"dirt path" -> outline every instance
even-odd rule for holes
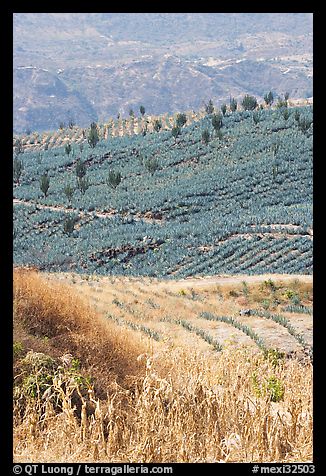
[[[37,202],[29,200],[15,199],[14,197],[13,202],[15,204],[19,204],[29,206],[36,206],[41,209],[45,209],[55,211],[61,211],[65,213],[76,213],[79,217],[88,216],[92,217],[95,216],[99,218],[108,218],[113,216],[117,216],[126,217],[132,218],[137,221],[145,221],[151,223],[157,223],[162,224],[163,219],[153,218],[150,217],[150,212],[146,212],[145,214],[134,215],[126,213],[124,214],[119,213],[114,210],[111,210],[107,212],[89,211],[81,211],[71,207],[65,207],[62,205],[48,205],[40,204]]]
[[[13,201],[14,204],[20,204],[28,206],[36,206],[41,209],[45,209],[55,211],[61,211],[65,213],[76,213],[81,217],[86,216],[102,218],[107,218],[118,215],[124,217],[132,218],[137,221],[144,221],[150,223],[157,223],[161,225],[165,222],[164,218],[157,218],[151,217],[151,212],[146,212],[142,214],[120,214],[113,209],[107,212],[92,211],[92,212],[78,210],[71,207],[65,207],[62,205],[48,205],[40,204],[37,202],[29,200],[18,199],[14,198]],[[251,225],[253,229],[253,233],[234,233],[225,239],[219,242],[226,241],[233,237],[238,237],[247,239],[254,235],[257,235],[263,237],[272,235],[276,238],[286,237],[287,238],[292,238],[304,236],[312,240],[313,238],[313,230],[309,229],[307,234],[298,233],[296,234],[283,232],[287,229],[292,230],[300,227],[299,226],[288,224],[274,224],[269,226],[276,230],[267,232],[259,231],[255,231],[255,225]],[[270,225],[259,225],[264,228]],[[201,247],[204,248],[209,249],[209,247]]]
[[[174,281],[163,281],[151,285],[155,287],[165,287],[171,289],[178,289],[196,287],[204,287],[214,285],[214,284],[221,285],[227,284],[236,285],[241,284],[244,280],[248,284],[259,283],[269,279],[273,281],[291,282],[297,279],[302,282],[307,283],[313,283],[313,275],[266,274],[263,275],[227,275],[203,277],[185,279]]]

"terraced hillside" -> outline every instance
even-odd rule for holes
[[[14,148],[18,138],[21,142],[22,146],[25,151],[40,151],[64,146],[69,143],[80,144],[87,144],[87,139],[86,135],[87,129],[76,126],[72,121],[71,124],[62,123],[57,131],[33,132],[22,134],[14,135],[13,140]],[[171,130],[176,120],[178,113],[171,115],[166,114],[158,115],[146,115],[138,117],[118,118],[110,117],[107,122],[98,126],[99,136],[106,140],[110,138],[128,136],[146,133],[153,133],[155,122],[159,121],[162,130]],[[206,114],[205,109],[199,109],[185,112],[188,125],[203,118]],[[309,99],[300,101],[309,106]]]
[[[77,273],[43,273],[21,269],[14,269],[14,462],[95,462],[307,462],[312,461],[312,301],[312,276],[253,276],[223,277],[173,281],[144,278],[81,275]]]
[[[63,283],[72,284],[75,291],[90,302],[93,308],[107,319],[112,320],[117,324],[144,335],[158,342],[169,342],[187,349],[193,346],[211,357],[226,346],[238,347],[243,345],[264,353],[272,350],[284,353],[288,356],[295,355],[301,359],[312,358],[312,350],[313,338],[312,277],[284,275],[280,276],[274,275],[256,277],[243,275],[231,280],[227,277],[215,278],[211,281],[204,279],[177,281],[172,282],[145,278],[103,277],[71,275],[63,273],[47,277]],[[248,316],[243,312],[244,308],[248,311]]]
[[[294,108],[226,113],[219,133],[213,130],[211,117],[207,116],[181,128],[181,134],[174,138],[170,130],[130,136],[101,138],[95,148],[71,142],[71,152],[67,154],[64,146],[26,152],[17,158],[23,162],[23,172],[14,185],[14,262],[20,265],[33,265],[48,271],[72,271],[90,273],[181,278],[196,275],[283,273],[312,274],[312,222],[312,106]],[[76,187],[77,159],[84,165],[86,174]],[[40,189],[40,179],[45,172],[49,180],[49,190],[44,194]],[[68,184],[73,190],[71,196],[65,195]],[[114,177],[121,173],[121,181],[115,184]]]

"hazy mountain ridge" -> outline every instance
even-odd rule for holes
[[[101,122],[118,113],[127,114],[130,108],[138,109],[142,103],[148,112],[153,114],[170,113],[199,107],[211,97],[216,101],[224,101],[231,95],[238,97],[246,92],[260,97],[268,90],[272,89],[279,93],[289,92],[292,97],[312,97],[312,23],[310,14],[131,14],[14,14],[14,132],[21,132],[28,128],[35,130],[57,128],[60,121],[67,121],[73,112],[75,121],[81,126],[87,126],[93,119]],[[37,67],[41,71],[30,73],[31,66]],[[48,95],[52,82],[55,87]]]

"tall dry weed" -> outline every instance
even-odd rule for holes
[[[48,353],[52,350],[69,351],[80,358],[81,370],[86,369],[101,385],[85,385],[85,380],[73,377],[69,365],[54,366],[48,389],[25,398],[23,408],[18,397],[15,402],[14,461],[37,462],[219,462],[307,462],[312,460],[312,366],[292,359],[273,362],[245,347],[226,348],[210,360],[192,348],[186,349],[173,346],[157,346],[150,354],[135,334],[107,323],[71,295],[71,289],[48,285],[40,276],[20,273],[15,275],[15,318],[25,326],[25,332],[33,332],[40,336],[44,334],[43,312],[53,332],[48,341]],[[283,392],[273,399],[270,382],[281,383]],[[66,314],[71,302],[75,302],[70,314]],[[113,367],[114,371],[104,371],[107,366]],[[57,303],[62,298],[65,303]],[[25,389],[21,386],[18,393]]]

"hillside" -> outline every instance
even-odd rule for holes
[[[213,130],[209,116],[184,126],[179,137],[174,139],[169,131],[102,139],[94,149],[71,142],[72,150],[68,156],[62,146],[27,152],[18,156],[23,159],[24,170],[19,183],[14,185],[14,262],[19,265],[34,265],[44,270],[177,278],[200,275],[285,273],[292,274],[312,274],[312,106],[290,108],[288,118],[281,109],[226,113],[219,138]],[[78,157],[85,163],[88,185],[83,192],[75,188],[70,203],[64,192],[67,183],[76,188],[76,165]],[[51,181],[46,198],[41,192],[39,183],[41,175],[46,172]],[[122,180],[115,188],[107,184],[110,170],[121,173]],[[210,133],[209,143],[204,144],[201,133],[207,128]],[[66,228],[68,217],[75,219],[74,230]]]
[[[258,13],[224,14],[220,13],[200,14],[179,13],[147,14],[127,13],[79,14],[15,13],[14,18],[13,64],[14,68],[14,131],[20,133],[28,129],[40,131],[57,128],[61,121],[67,122],[72,114],[79,126],[84,127],[92,120],[103,123],[111,116],[127,115],[131,107],[137,112],[142,103],[150,114],[174,113],[180,110],[197,109],[210,98],[222,103],[232,95],[237,98],[246,92],[261,98],[266,90],[271,89],[278,94],[290,93],[293,98],[313,97],[312,13]]]
[[[139,462],[143,463],[200,462],[311,462],[313,457],[312,438],[313,421],[312,404],[312,277],[276,276],[268,277],[244,277],[237,283],[221,278],[214,284],[177,282],[120,277],[99,277],[66,273],[42,273],[28,270],[14,269],[14,432],[13,445],[15,462],[85,462]],[[251,309],[249,316],[238,313],[243,307]]]

